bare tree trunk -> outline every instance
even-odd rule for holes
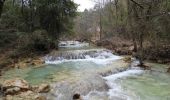
[[[3,8],[5,1],[6,0],[0,0],[0,18],[3,10]]]
[[[21,0],[21,12],[23,16],[24,14],[24,0]]]
[[[144,57],[143,52],[144,52],[143,49],[143,33],[141,33],[139,37],[139,47],[140,45],[139,50],[139,62],[141,63],[138,65],[142,67],[143,65],[143,57],[144,59],[143,55]]]
[[[136,40],[137,39],[133,38],[133,45],[134,47],[133,52],[137,52],[137,45]]]
[[[33,30],[33,13],[32,0],[29,0],[30,12],[30,25],[29,23],[30,28],[30,32],[34,31]]]
[[[100,23],[100,40],[101,42],[103,31],[102,27],[103,29],[102,24],[102,1],[100,1],[99,4],[99,10],[100,8],[99,12],[100,16],[99,14],[100,19],[99,17]]]

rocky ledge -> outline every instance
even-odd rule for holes
[[[2,83],[1,87],[1,91],[0,91],[3,95],[3,99],[6,100],[46,100],[46,97],[42,95],[44,95],[44,94],[49,92],[50,90],[50,85],[46,84],[42,84],[38,86],[34,86],[28,85],[30,84],[26,81],[22,79],[17,78],[15,79],[7,80],[3,83]]]

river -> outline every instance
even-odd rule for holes
[[[6,72],[2,77],[1,81],[8,79],[19,77],[27,80],[30,84],[37,85],[42,83],[46,83],[51,84],[52,90],[45,96],[50,100],[72,100],[73,94],[80,94],[83,100],[170,100],[170,75],[165,72],[167,66],[165,65],[151,63],[147,63],[152,67],[152,71],[145,71],[140,69],[136,67],[138,61],[134,59],[132,64],[127,63],[123,61],[121,56],[113,55],[111,51],[104,48],[100,48],[92,46],[87,43],[81,43],[73,41],[66,42],[64,40],[60,45],[60,51],[54,51],[49,54],[43,58],[41,58],[45,60],[46,64],[38,67],[32,66],[27,68],[19,69],[13,69]]]

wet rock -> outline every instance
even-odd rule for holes
[[[124,57],[123,60],[124,61],[128,63],[132,62],[131,61],[131,57]]]
[[[36,95],[35,98],[35,100],[46,100],[46,97],[45,97],[41,95]]]
[[[170,68],[168,68],[167,72],[170,73]]]
[[[19,62],[21,63],[15,64],[15,68],[23,68],[27,67],[27,64],[23,62]]]
[[[145,70],[151,70],[151,67],[143,64],[141,65],[142,64],[138,64],[137,66]]]
[[[27,92],[22,92],[18,94],[14,95],[6,95],[5,100],[46,100],[44,99],[39,99],[35,97],[40,97],[40,95],[31,91],[25,91]]]
[[[35,66],[44,64],[46,62],[43,60],[39,59],[37,60],[33,60],[31,64],[31,65],[35,65]]]
[[[13,96],[9,95],[8,94],[5,98],[5,100],[13,100]]]
[[[41,93],[46,93],[50,91],[50,86],[47,84],[41,84],[38,89],[38,92]]]
[[[22,97],[24,97],[29,96],[34,94],[34,92],[32,91],[25,91],[27,92],[23,92],[19,95]]]
[[[6,95],[4,95],[5,99],[3,100],[46,100],[46,98],[45,97],[40,94],[42,93],[46,93],[50,91],[50,86],[47,84],[43,84],[39,86],[29,86],[29,85],[25,80],[21,79],[17,79],[19,78],[15,79],[7,80],[2,84],[3,89],[3,93]]]
[[[80,94],[77,94],[77,93],[73,95],[73,100],[81,100],[81,98]]]
[[[17,94],[22,91],[21,90],[21,89],[17,87],[12,88],[6,89],[5,94],[8,95],[12,95]]]

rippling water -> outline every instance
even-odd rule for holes
[[[53,52],[45,57],[46,64],[42,66],[37,68],[33,67],[30,67],[22,69],[13,69],[6,72],[2,77],[0,81],[3,82],[4,79],[9,79],[17,77],[20,77],[26,80],[31,84],[36,84],[47,83],[51,84],[52,88],[51,92],[47,96],[49,100],[72,100],[72,96],[76,93],[80,94],[84,100],[170,100],[169,95],[170,97],[170,75],[165,73],[166,65],[154,64],[150,63],[153,71],[144,71],[138,68],[132,68],[126,70],[129,64],[120,59],[124,57],[113,55],[111,51],[105,49],[90,47],[86,45],[81,45],[77,44],[80,46],[75,46],[76,48],[71,44],[71,48],[65,48],[67,47],[62,48],[58,51]],[[134,67],[135,63],[130,66]]]

